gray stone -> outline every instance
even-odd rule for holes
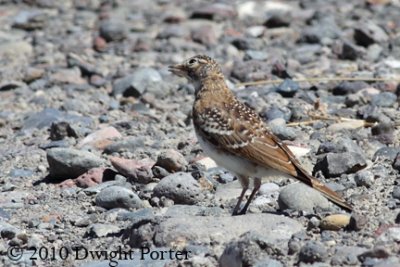
[[[346,95],[353,94],[361,90],[362,89],[369,87],[369,86],[366,82],[360,81],[353,81],[355,82],[348,81],[344,81],[335,86],[332,91],[333,95]]]
[[[283,244],[288,241],[293,234],[302,230],[303,226],[298,222],[287,217],[270,214],[247,214],[242,216],[228,216],[224,217],[204,216],[189,216],[171,217],[156,226],[154,241],[157,246],[164,245],[168,246],[176,242],[176,240],[194,241],[198,244],[209,244],[217,240],[221,244],[226,243],[249,231],[253,231],[265,236],[272,244]]]
[[[163,178],[156,186],[153,191],[155,196],[160,197],[164,196],[172,200],[177,204],[188,204],[190,205],[198,203],[204,199],[204,195],[203,194],[199,183],[188,173],[178,172]]]
[[[383,43],[388,41],[389,39],[388,35],[386,34],[384,30],[373,22],[371,21],[370,21],[366,23],[360,23],[360,27],[355,29],[354,32],[354,38],[357,44],[362,46],[367,47],[375,43]]]
[[[358,259],[357,256],[364,252],[365,252],[366,249],[361,247],[343,246],[341,247],[337,247],[335,252],[331,260],[331,264],[337,266],[347,266],[360,264]]]
[[[364,170],[357,172],[354,177],[354,179],[357,185],[360,186],[370,187],[373,185],[374,181],[374,174],[371,172],[367,170]]]
[[[136,69],[134,73],[118,80],[114,83],[113,88],[112,95],[120,95],[138,97],[142,96],[146,92],[152,93],[157,96],[162,96],[167,94],[168,90],[166,87],[166,83],[163,82],[162,77],[158,71],[152,68],[144,67]]]
[[[258,60],[262,61],[267,60],[269,55],[264,51],[251,50],[247,50],[244,57],[244,60]]]
[[[82,151],[74,149],[66,148],[52,148],[47,151],[47,160],[49,164],[49,176],[54,178],[61,179],[70,179],[75,178],[93,168],[103,165],[104,160],[91,153],[87,151]]]
[[[276,91],[282,95],[284,97],[293,97],[296,92],[300,89],[300,87],[297,83],[290,79],[285,79],[282,83],[278,85]]]
[[[319,158],[314,168],[314,173],[321,170],[325,177],[337,177],[344,174],[354,173],[366,167],[367,163],[365,157],[361,154],[354,152],[345,152],[343,153],[328,153],[323,158]]]
[[[46,13],[39,10],[23,10],[18,13],[14,18],[13,23],[13,27],[17,28],[32,31],[30,30],[42,29],[45,25],[45,24],[48,20],[48,16]]]
[[[307,263],[320,262],[321,262],[325,261],[328,257],[328,252],[325,247],[321,243],[314,241],[308,241],[301,249],[299,255],[299,261]]]
[[[114,41],[119,41],[125,39],[127,36],[128,31],[126,25],[127,24],[122,21],[111,20],[107,20],[102,22],[99,28],[99,32],[101,37],[102,37],[107,41],[109,42]]]
[[[188,165],[188,163],[183,155],[179,152],[173,149],[169,149],[169,150],[163,152],[158,156],[157,161],[155,165],[163,168],[169,172],[172,172],[183,171],[186,169],[186,165]]]
[[[94,237],[102,237],[119,234],[121,231],[121,229],[117,226],[113,224],[103,224],[97,223],[90,226],[87,232],[88,235]]]
[[[392,194],[393,198],[400,200],[400,185],[395,185],[397,186],[394,186]]]
[[[290,209],[294,210],[303,211],[313,212],[315,207],[319,207],[323,209],[328,209],[331,207],[329,201],[324,197],[317,191],[313,189],[308,186],[301,183],[293,183],[282,188],[278,198],[278,203],[281,210]]]
[[[146,144],[148,144],[147,142],[147,138],[145,137],[128,137],[124,139],[119,141],[116,141],[109,145],[104,149],[104,153],[108,154],[125,152],[128,151],[132,152],[134,151],[138,148],[142,147]]]
[[[321,144],[318,149],[317,154],[330,153],[334,153],[353,152],[363,154],[363,150],[351,139],[346,137],[337,137],[339,138],[335,138],[332,142],[327,142],[321,143]]]
[[[138,209],[144,207],[142,202],[140,198],[131,190],[121,186],[111,186],[103,189],[96,197],[96,205],[100,206],[107,209],[119,208],[132,209]]]
[[[283,240],[270,239],[267,234],[262,235],[255,231],[249,231],[240,236],[238,240],[233,241],[227,244],[224,251],[219,260],[220,266],[223,267],[230,267],[253,266],[257,263],[259,263],[257,266],[273,266],[274,262],[270,265],[265,265],[272,260],[268,257],[271,255],[284,255],[287,248],[287,240],[283,239]],[[275,262],[279,264],[276,260]]]
[[[60,121],[64,121],[70,124],[80,124],[83,126],[89,127],[93,122],[92,118],[75,115],[70,114],[51,108],[46,108],[41,111],[30,115],[25,119],[23,126],[23,130],[35,128],[40,129],[51,126],[51,124]]]
[[[214,217],[225,216],[229,214],[223,209],[218,207],[208,207],[188,205],[174,205],[168,208],[168,209],[164,215],[167,217],[172,217],[193,216],[216,216]]]
[[[371,104],[380,107],[393,107],[397,100],[397,96],[393,93],[389,92],[384,92],[377,94],[372,97]]]
[[[372,159],[372,161],[375,161],[379,159],[381,160],[383,159],[387,159],[392,162],[394,162],[395,161],[398,154],[399,152],[400,154],[400,148],[398,147],[382,147],[376,151]]]

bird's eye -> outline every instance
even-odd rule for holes
[[[191,65],[197,62],[197,60],[195,59],[190,59],[189,61],[189,65],[190,63]]]

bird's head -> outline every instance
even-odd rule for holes
[[[222,72],[218,64],[215,60],[208,56],[204,55],[197,55],[186,60],[182,63],[170,66],[169,67],[169,71],[173,73],[178,76],[187,78],[190,82],[199,82],[206,78],[218,75],[218,76],[222,76]]]

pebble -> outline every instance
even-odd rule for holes
[[[112,143],[112,140],[122,138],[121,134],[117,129],[112,126],[109,126],[95,131],[91,133],[84,138],[78,143],[77,147],[81,148],[87,145],[91,146],[97,149],[102,150],[108,145]]]
[[[110,161],[114,168],[120,173],[132,181],[132,182],[147,183],[151,182],[153,175],[152,167],[154,166],[155,162],[149,158],[141,159],[142,160],[127,159],[116,157],[110,157]]]
[[[360,91],[365,88],[368,88],[369,86],[366,82],[362,81],[357,81],[353,82],[349,81],[342,81],[344,82],[340,82],[337,86],[334,87],[332,91],[333,95],[347,95],[356,93]]]
[[[105,39],[107,42],[116,41],[120,41],[126,38],[127,36],[128,28],[127,30],[126,24],[121,21],[111,20],[106,20],[101,22],[99,29],[99,33],[101,37]]]
[[[298,211],[302,211],[313,212],[314,208],[318,207],[324,209],[330,209],[330,204],[328,200],[315,190],[301,183],[293,183],[286,186],[281,189],[278,199],[279,208],[282,210],[290,209]]]
[[[148,139],[144,137],[140,137],[132,136],[133,137],[128,137],[121,140],[115,141],[109,145],[104,148],[104,153],[108,154],[125,152],[128,151],[136,151],[138,148],[143,147]]]
[[[392,107],[397,100],[397,96],[393,93],[389,92],[383,92],[379,94],[377,94],[372,97],[371,104],[380,107]]]
[[[345,152],[343,153],[328,153],[323,157],[318,159],[316,164],[314,168],[314,172],[321,170],[325,177],[337,177],[344,174],[354,173],[366,167],[367,163],[363,155],[355,152]]]
[[[143,67],[135,70],[133,74],[129,75],[117,80],[113,85],[112,93],[114,96],[118,95],[138,97],[142,96],[143,94],[147,92],[155,94],[157,96],[162,96],[167,95],[168,91],[163,81],[162,77],[158,71],[152,68],[147,67]]]
[[[69,114],[52,108],[46,108],[41,111],[36,113],[30,114],[25,120],[23,125],[23,129],[30,129],[34,128],[41,129],[46,127],[50,127],[52,123],[62,121],[66,122],[70,124],[80,124],[83,126],[90,126],[92,123],[92,119],[88,117],[84,117],[82,116]]]
[[[387,42],[389,38],[388,36],[383,29],[371,21],[370,21],[355,29],[354,32],[354,38],[357,44],[362,46],[367,47],[375,43],[383,43]]]
[[[301,249],[299,255],[299,261],[307,263],[322,262],[326,261],[326,260],[328,256],[328,252],[326,248],[319,242],[312,241],[308,241]]]
[[[229,267],[238,266],[254,266],[257,264],[260,266],[270,266],[264,264],[278,264],[279,267],[280,262],[276,261],[271,261],[268,255],[275,254],[280,254],[282,249],[282,242],[275,243],[267,237],[262,235],[255,231],[250,231],[239,237],[239,240],[228,243],[224,251],[219,260],[220,266]]]
[[[350,216],[345,214],[332,214],[334,215],[330,215],[323,218],[320,223],[319,226],[322,230],[330,230],[337,231],[344,228],[348,226],[350,222]]]
[[[355,183],[356,181],[357,186],[362,186],[369,187],[373,186],[374,182],[374,174],[371,172],[367,170],[363,170],[358,172],[357,172],[354,177]]]
[[[218,217],[210,216],[184,216],[172,217],[160,222],[156,230],[154,241],[157,246],[169,245],[174,243],[178,237],[184,240],[195,240],[199,243],[207,244],[213,240],[217,240],[221,244],[227,243],[250,231],[250,238],[252,232],[257,236],[261,236],[262,240],[266,240],[270,244],[279,248],[284,252],[288,241],[293,234],[299,232],[302,228],[301,224],[295,220],[285,217],[266,213],[264,214],[247,214],[244,216],[222,216]],[[269,229],[267,236],[265,233],[265,229]]]
[[[131,209],[139,209],[144,207],[141,199],[131,190],[124,187],[118,186],[111,186],[103,189],[97,194],[96,199],[96,205],[108,209],[118,208]]]
[[[277,86],[276,91],[279,93],[284,97],[293,97],[296,92],[300,89],[300,87],[297,83],[290,79],[285,79],[282,83]]]
[[[188,163],[184,156],[179,152],[175,150],[171,149],[168,150],[160,153],[155,164],[157,166],[159,166],[163,168],[169,172],[174,172],[183,171],[185,170]]]
[[[186,204],[191,205],[196,204],[203,200],[204,196],[201,188],[199,183],[188,173],[178,172],[163,178],[156,186],[153,191],[155,196],[160,197],[164,196],[172,200],[177,204]]]
[[[114,235],[116,235],[121,232],[121,228],[113,224],[103,224],[97,223],[90,226],[89,227],[87,231],[87,234],[92,237],[98,238],[100,237],[104,237]]]
[[[55,179],[62,179],[75,178],[81,175],[89,170],[93,168],[98,167],[104,164],[104,160],[89,152],[68,148],[54,148],[47,150],[47,159],[49,166],[49,175]]]

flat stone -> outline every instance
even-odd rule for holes
[[[169,246],[173,244],[178,240],[185,243],[209,244],[217,240],[221,244],[226,243],[249,231],[259,232],[259,234],[268,233],[268,239],[272,242],[279,242],[288,241],[293,234],[304,229],[300,223],[287,217],[270,214],[247,214],[240,216],[228,216],[224,217],[204,216],[194,216],[172,217],[156,226],[154,241],[157,246]]]
[[[308,186],[301,183],[292,183],[282,188],[278,198],[278,203],[281,210],[290,209],[294,210],[303,211],[313,212],[315,207],[319,207],[323,209],[330,209],[331,206],[328,200],[324,197],[317,191]]]
[[[131,190],[121,186],[111,186],[103,189],[96,197],[96,205],[103,207],[107,209],[119,208],[132,209],[136,209],[143,208],[144,206],[140,198]]]
[[[49,175],[54,178],[61,179],[75,178],[93,168],[101,166],[104,162],[104,160],[91,153],[90,152],[67,148],[52,148],[47,151],[47,158],[49,165]]]

